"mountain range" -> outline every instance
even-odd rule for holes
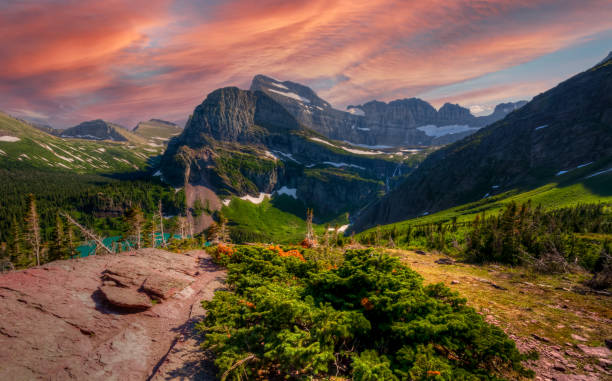
[[[447,146],[433,153],[397,188],[380,200],[367,207],[356,219],[352,229],[358,231],[374,226],[408,219],[484,198],[513,189],[529,190],[548,182],[561,182],[565,177],[578,175],[585,179],[612,172],[612,54],[604,61],[537,96],[524,106],[508,115],[503,119],[453,144]]]
[[[373,101],[360,105],[347,107],[347,111],[338,110],[322,99],[309,87],[290,81],[281,82],[263,75],[258,75],[253,78],[250,90],[264,92],[280,104],[303,125],[333,139],[350,142],[361,145],[380,146],[442,145],[458,140],[473,133],[479,129],[504,117],[508,114],[524,105],[526,101],[498,104],[491,115],[476,117],[468,109],[455,104],[446,103],[438,111],[426,101],[416,98],[396,100],[388,103]]]
[[[182,133],[171,141],[162,159],[161,170],[164,180],[175,186],[186,186],[188,200],[197,198],[192,193],[197,193],[201,201],[217,207],[222,206],[215,194],[229,201],[232,196],[255,199],[260,199],[266,194],[285,195],[316,209],[319,215],[336,215],[343,212],[351,212],[377,197],[415,166],[416,157],[405,158],[402,153],[366,149],[331,140],[301,124],[291,113],[266,93],[258,90],[251,91],[231,87],[214,90],[195,110]]]

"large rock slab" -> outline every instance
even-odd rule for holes
[[[146,380],[155,373],[175,343],[177,334],[188,321],[193,307],[203,299],[209,298],[222,283],[226,273],[212,264],[205,251],[194,251],[184,254],[177,254],[155,249],[144,249],[133,252],[54,262],[40,267],[0,275],[0,380]],[[125,311],[109,303],[102,290],[117,292],[120,286],[104,277],[112,272],[120,277],[130,286],[123,289],[130,293],[136,292],[146,297],[141,288],[145,280],[162,276],[180,283],[175,294],[143,311]]]
[[[109,303],[116,307],[132,310],[142,310],[151,308],[153,305],[148,296],[133,289],[114,286],[101,286],[99,289]]]

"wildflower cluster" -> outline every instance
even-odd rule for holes
[[[294,249],[286,251],[284,251],[279,245],[273,246],[275,245],[271,245],[266,248],[269,250],[277,252],[279,256],[284,257],[294,257],[300,260],[300,261],[304,262],[306,261],[302,255],[298,250]]]

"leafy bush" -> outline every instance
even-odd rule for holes
[[[236,246],[229,255],[220,254],[217,258],[228,266],[228,291],[218,291],[212,301],[202,303],[209,313],[198,329],[207,334],[203,346],[216,354],[215,362],[221,377],[236,380],[242,377],[270,379],[318,379],[338,375],[360,380],[432,379],[449,380],[503,379],[502,375],[516,379],[531,374],[520,365],[523,358],[513,343],[499,328],[488,324],[456,294],[441,284],[423,286],[422,278],[395,258],[370,250],[348,251],[342,264],[335,268],[301,258],[295,255],[278,255],[281,250],[250,246]]]

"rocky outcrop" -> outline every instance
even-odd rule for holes
[[[518,187],[527,189],[552,181],[558,181],[561,174],[584,167],[594,173],[609,168],[609,161],[612,156],[612,125],[606,118],[612,107],[612,59],[573,77],[537,97],[505,118],[462,140],[431,154],[406,180],[403,184],[378,202],[370,206],[358,219],[353,228],[358,231],[373,226],[402,220],[426,213],[431,213],[457,205],[478,200],[486,196]]]
[[[99,287],[101,293],[109,304],[120,309],[133,310],[143,310],[151,308],[152,304],[150,299],[146,294],[138,292],[137,290],[109,285],[104,285]]]
[[[195,323],[192,311],[198,308],[202,299],[211,299],[214,290],[222,286],[224,272],[214,266],[204,251],[194,251],[184,254],[177,254],[155,249],[144,249],[110,256],[94,256],[81,259],[52,262],[43,266],[0,275],[0,376],[1,380],[84,380],[125,380],[166,379],[159,376],[160,365],[176,345],[177,334],[182,334],[184,327]],[[132,309],[137,304],[142,307],[139,311]]]
[[[299,123],[332,139],[352,142],[357,144],[399,146],[406,145],[440,145],[456,141],[475,132],[476,128],[481,128],[502,118],[523,103],[517,102],[514,107],[498,107],[494,113],[488,116],[474,117],[467,108],[447,103],[437,110],[427,102],[417,98],[396,100],[388,103],[373,101],[360,105],[347,107],[347,112],[335,109],[308,87],[289,81],[281,82],[269,77],[257,74],[252,81],[251,90],[264,92],[284,107]],[[451,131],[442,137],[428,134],[417,127],[430,126],[462,125],[473,128],[458,132]]]

